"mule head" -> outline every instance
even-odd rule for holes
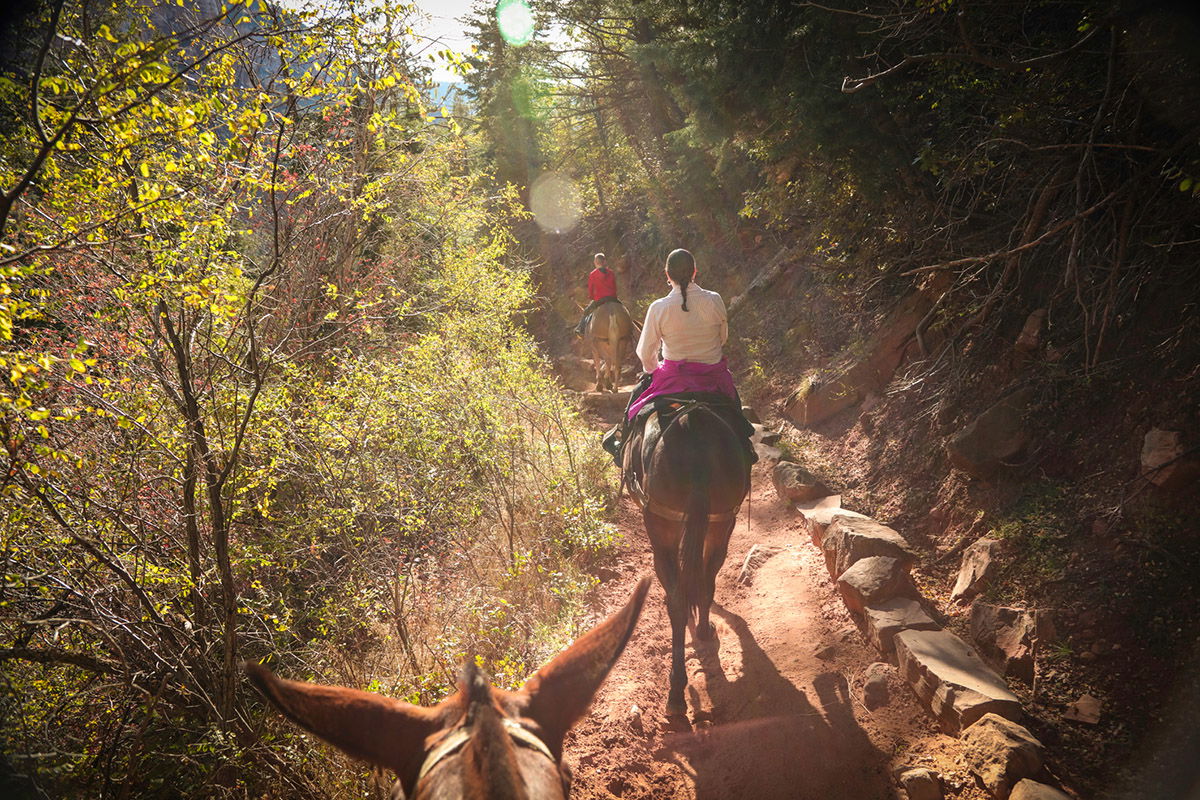
[[[247,664],[244,668],[257,688],[291,721],[355,757],[394,770],[405,797],[417,799],[452,798],[565,798],[569,789],[569,771],[561,762],[563,740],[570,727],[582,716],[633,632],[650,584],[647,577],[640,582],[627,604],[536,672],[517,692],[491,688],[482,672],[471,662],[464,668],[456,692],[436,706],[425,708],[364,691],[280,679],[259,664]]]

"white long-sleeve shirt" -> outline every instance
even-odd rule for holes
[[[674,283],[671,293],[653,302],[647,311],[645,321],[636,351],[645,371],[652,372],[660,366],[659,349],[661,344],[663,359],[713,364],[722,359],[722,347],[728,336],[726,308],[719,293],[706,290],[692,281],[687,288],[687,312],[682,309],[682,292]]]

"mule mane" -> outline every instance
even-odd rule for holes
[[[505,715],[486,676],[472,660],[462,668],[456,700],[462,711],[462,724],[451,729],[429,750],[418,776],[417,783],[437,767],[458,756],[458,775],[462,785],[458,790],[450,790],[455,797],[493,796],[520,800],[529,797],[526,777],[522,774],[518,758],[518,748],[526,748],[545,756],[548,766],[557,775],[559,771],[557,759],[541,739],[518,722]],[[440,797],[435,787],[433,797]]]

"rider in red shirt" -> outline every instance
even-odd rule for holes
[[[615,274],[606,268],[606,256],[602,253],[596,253],[594,257],[594,269],[588,274],[588,293],[590,301],[589,305],[584,309],[582,318],[575,329],[577,335],[582,336],[589,320],[592,311],[603,302],[618,300]]]

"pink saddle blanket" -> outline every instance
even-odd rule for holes
[[[714,392],[723,394],[732,399],[736,398],[734,383],[725,358],[718,362],[709,364],[694,362],[664,360],[659,368],[653,373],[650,386],[629,408],[627,418],[632,419],[643,406],[658,396],[662,395],[689,392]]]

